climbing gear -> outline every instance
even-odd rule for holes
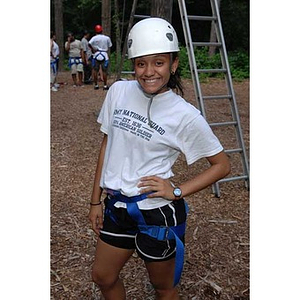
[[[137,222],[138,228],[138,232],[142,233],[160,241],[175,240],[176,244],[175,266],[174,283],[175,287],[179,282],[183,268],[184,258],[184,247],[183,243],[180,238],[184,236],[185,232],[186,224],[185,222],[175,226],[164,226],[150,225],[146,224],[145,220],[137,204],[138,202],[143,200],[147,198],[150,193],[146,193],[139,195],[131,197],[124,196],[118,191],[107,189],[108,200],[107,204],[105,208],[105,215],[110,217],[112,221],[118,224],[118,222],[114,214],[115,204],[117,202],[121,202],[126,203],[126,208],[128,213],[133,220]],[[188,208],[185,202],[186,209],[186,213],[188,212]]]
[[[105,56],[103,55],[101,51],[97,51],[95,54],[94,58],[99,61],[105,60]]]
[[[57,64],[55,60],[53,61],[51,61],[50,64],[53,74],[56,75],[57,73]]]
[[[83,62],[81,57],[71,57],[70,59],[69,57],[68,65],[70,69],[73,64],[79,65],[77,64],[82,64],[83,66]]]
[[[177,35],[174,29],[170,23],[165,20],[158,18],[149,18],[141,21],[134,25],[131,30],[128,37],[128,58],[130,59],[142,56],[154,54],[174,52],[178,52],[179,51]]]
[[[102,52],[104,51],[97,51],[94,55],[94,57],[92,59],[92,67],[95,67],[96,65],[96,60],[100,62],[102,62],[104,59],[103,68],[108,68],[109,63],[109,59],[107,59],[105,58],[109,56],[105,56]]]
[[[96,27],[94,28],[96,33],[101,33],[102,31],[102,26],[98,24],[99,25],[94,26]]]

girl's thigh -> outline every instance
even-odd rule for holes
[[[168,289],[172,289],[173,287],[174,282],[175,262],[175,258],[166,261],[156,262],[145,262],[145,265],[149,274],[149,278],[155,289],[161,289],[163,290]]]
[[[93,273],[98,277],[116,278],[124,265],[128,260],[131,256],[133,254],[134,250],[115,247],[106,243],[99,239],[98,240],[95,255],[95,259],[93,267]]]

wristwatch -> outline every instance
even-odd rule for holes
[[[176,199],[180,199],[182,195],[182,192],[180,188],[179,187],[175,187],[173,191],[173,193]]]

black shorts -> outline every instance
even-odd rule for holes
[[[100,233],[100,239],[109,244],[116,247],[126,249],[135,249],[141,258],[146,261],[164,261],[175,257],[176,244],[174,239],[161,241],[150,236],[139,232],[137,224],[130,216],[125,208],[114,208],[113,216],[114,220],[108,215],[105,214],[103,228]],[[159,208],[148,210],[141,210],[142,214],[147,225],[167,226],[169,227],[179,225],[185,222],[187,213],[185,199],[179,199],[181,200],[171,202],[169,204]],[[107,197],[104,201],[106,206],[109,200]],[[181,238],[184,244],[184,234]]]

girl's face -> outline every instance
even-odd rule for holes
[[[151,94],[158,93],[162,93],[168,90],[167,84],[169,80],[171,71],[175,72],[178,66],[178,59],[177,57],[171,65],[170,60],[170,56],[172,55],[168,54],[157,54],[140,57],[136,58],[134,62],[135,75],[138,81],[145,92]]]

